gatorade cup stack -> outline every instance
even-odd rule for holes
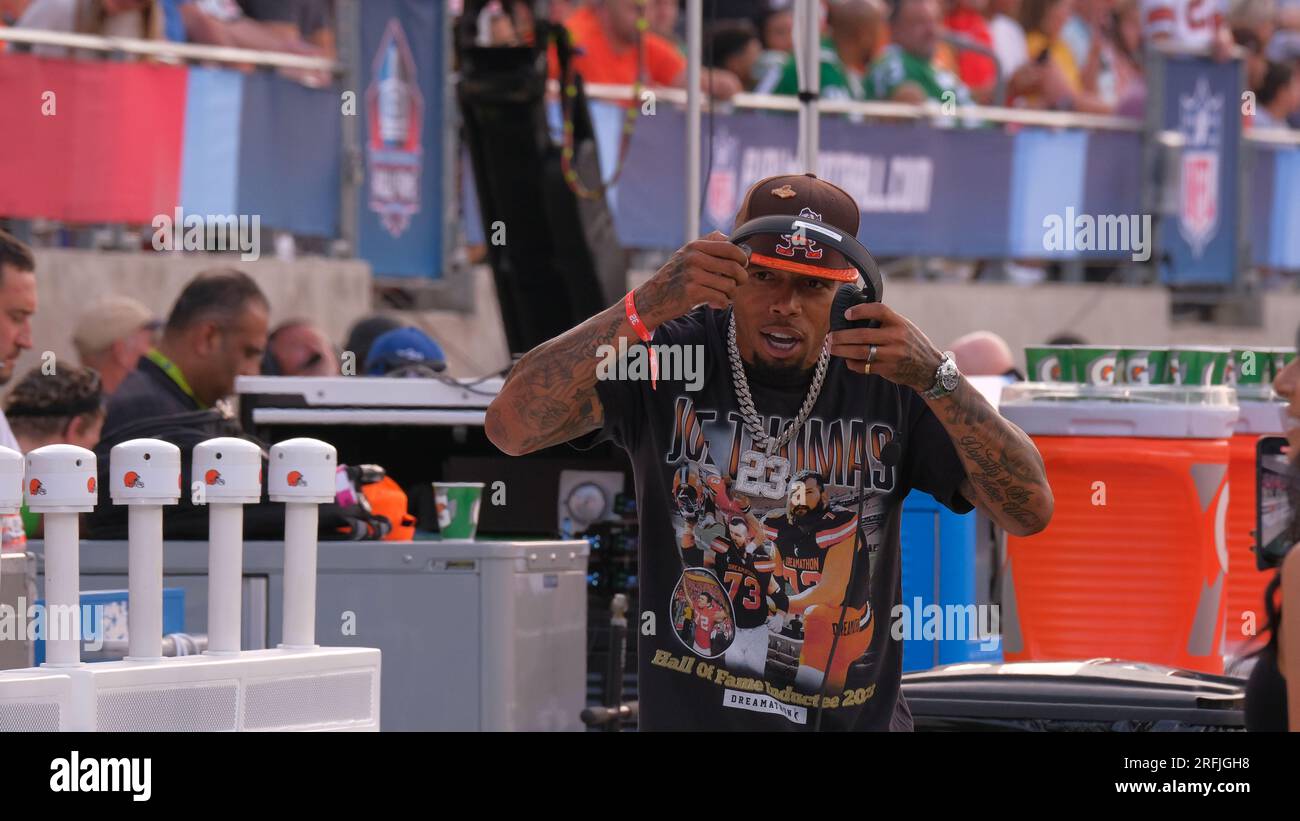
[[[1229,568],[1224,525],[1228,502],[1229,445],[1239,413],[1233,388],[1214,384],[1166,384],[1174,375],[1170,350],[1129,346],[1081,346],[1042,350],[1045,346],[1026,351],[1031,379],[1051,370],[1043,361],[1053,355],[1070,381],[1020,383],[1004,388],[1000,411],[1033,438],[1043,457],[1055,499],[1055,512],[1049,528],[1030,538],[1008,537],[1004,595],[1004,654],[1007,661],[1114,657],[1222,673],[1226,578]],[[1191,380],[1212,379],[1226,367],[1227,354],[1179,349],[1179,362]]]

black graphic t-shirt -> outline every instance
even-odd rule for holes
[[[890,613],[901,600],[899,537],[902,500],[912,487],[928,492],[958,514],[972,509],[958,491],[965,472],[945,430],[920,397],[881,378],[849,372],[843,361],[833,357],[813,412],[787,445],[769,455],[754,444],[737,405],[725,341],[729,312],[702,307],[657,329],[651,345],[703,346],[703,383],[662,367],[665,363],[693,361],[682,348],[663,358],[657,390],[646,380],[602,380],[596,384],[606,417],[604,427],[571,443],[580,450],[608,440],[627,450],[633,464],[640,525],[638,656],[640,729],[645,730],[810,730],[822,710],[821,729],[850,730],[911,729],[911,717],[901,696],[902,641],[891,636]],[[777,436],[797,415],[808,388],[767,386],[749,375],[751,393],[767,433]],[[881,462],[880,453],[901,426],[903,457],[897,469]],[[860,544],[854,554],[859,475],[864,473]],[[900,389],[904,420],[897,419]]]

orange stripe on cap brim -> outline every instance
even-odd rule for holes
[[[793,273],[844,282],[855,282],[860,274],[856,268],[833,268],[817,266],[753,252],[749,258],[750,264],[756,264],[762,267],[773,268]]]

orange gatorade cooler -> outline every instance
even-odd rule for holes
[[[1256,520],[1256,447],[1261,436],[1283,436],[1283,416],[1286,404],[1277,400],[1269,385],[1259,386],[1238,386],[1240,414],[1230,446],[1229,479],[1232,491],[1227,514],[1227,539],[1229,570],[1226,598],[1226,650],[1229,655],[1239,654],[1265,624],[1264,591],[1273,572],[1258,571],[1254,552]]]
[[[1002,601],[1003,647],[1006,661],[1085,659],[1108,657],[1223,673],[1226,577],[1230,566],[1224,534],[1228,507],[1229,442],[1239,413],[1234,390],[1225,386],[1159,385],[1074,385],[1024,383],[1005,387],[1000,412],[1031,435],[1043,457],[1055,500],[1054,518],[1044,532],[1028,538],[1008,537]]]

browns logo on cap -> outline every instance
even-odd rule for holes
[[[776,215],[798,216],[817,221],[856,237],[860,222],[859,208],[851,196],[841,188],[810,173],[767,177],[750,187],[735,218],[734,228],[758,217]],[[744,242],[751,248],[750,261],[751,266],[776,269],[843,282],[855,282],[860,274],[840,252],[819,243],[813,235],[786,234],[782,235],[758,235]]]

